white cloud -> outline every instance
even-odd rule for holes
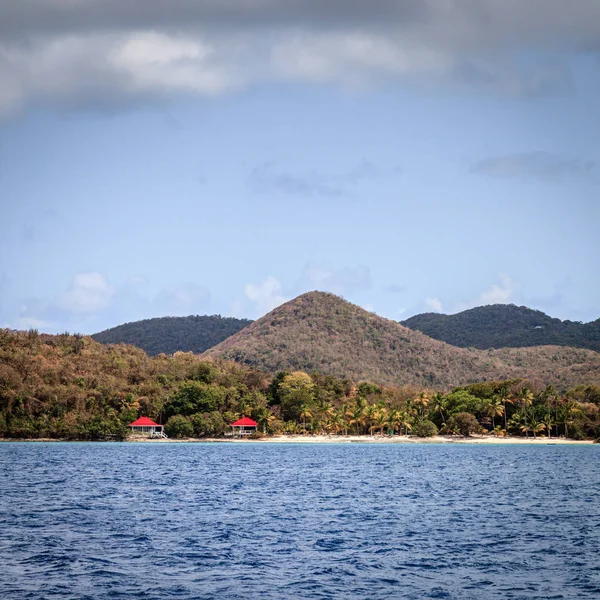
[[[271,58],[275,73],[281,76],[315,82],[332,82],[361,83],[372,73],[404,75],[412,73],[447,68],[451,61],[444,53],[403,38],[399,41],[376,34],[367,34],[363,32],[326,32],[309,34],[302,33],[275,44],[271,51]]]
[[[109,303],[114,294],[114,289],[100,273],[94,272],[86,272],[76,274],[70,287],[67,291],[60,295],[57,301],[57,307],[68,312],[79,313],[89,313],[94,312],[106,307]]]
[[[231,62],[227,48],[216,49],[204,36],[188,36],[147,31],[132,31],[125,33],[103,32],[87,35],[69,35],[47,38],[33,38],[22,44],[9,44],[0,42],[0,114],[15,111],[30,98],[42,97],[51,101],[102,106],[127,102],[128,98],[157,97],[183,92],[195,93],[204,96],[213,96],[235,88],[243,83],[239,73],[244,61],[242,56]]]
[[[30,0],[0,2],[0,113],[9,113],[37,100],[92,106],[115,105],[148,96],[161,100],[183,92],[208,97],[254,83],[288,80],[361,86],[383,78],[411,79],[415,76],[446,85],[465,85],[502,94],[532,96],[562,93],[571,86],[569,59],[576,53],[597,52],[600,47],[600,24],[598,0],[428,0],[373,0],[365,2],[342,0],[287,2],[280,0],[171,0],[145,0],[143,11],[130,0]]]
[[[437,298],[433,297],[430,297],[425,300],[425,306],[432,311],[441,313],[443,308],[442,305],[441,301]]]
[[[501,304],[510,303],[512,297],[516,289],[516,284],[512,281],[510,277],[504,274],[499,275],[500,280],[500,284],[493,284],[491,288],[485,291],[479,296],[479,305],[494,304]]]
[[[288,300],[282,293],[282,285],[276,278],[269,276],[265,281],[259,284],[248,283],[244,289],[245,296],[254,303],[257,313],[261,316],[267,313]]]

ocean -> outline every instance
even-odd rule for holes
[[[416,444],[114,443],[1,443],[0,450],[0,599],[215,598],[305,599],[373,598],[516,599],[600,598],[600,446],[564,446]]]

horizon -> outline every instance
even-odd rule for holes
[[[493,303],[525,306],[559,319],[588,323],[600,317],[600,244],[597,237],[600,148],[600,17],[596,1],[532,0],[526,5],[516,0],[442,3],[376,0],[368,6],[344,2],[290,4],[273,0],[255,4],[234,0],[212,3],[175,0],[166,12],[157,0],[138,12],[114,0],[67,3],[51,0],[24,8],[18,3],[0,4],[0,328],[93,332],[148,318],[213,314],[256,319],[288,300],[315,288],[334,293],[369,311],[398,322],[425,312],[452,314]]]

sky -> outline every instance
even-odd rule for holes
[[[600,318],[600,3],[596,0],[351,0],[147,0],[143,3],[132,0],[0,0],[0,327],[91,333],[141,318],[203,314],[257,318],[283,302],[310,290],[330,291],[387,318],[402,320],[421,312],[451,313],[495,302],[525,305],[563,319],[586,322]]]

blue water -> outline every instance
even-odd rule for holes
[[[463,599],[525,598],[600,598],[600,447],[530,446],[405,445],[183,444],[0,443],[0,599],[103,598],[459,598]]]

